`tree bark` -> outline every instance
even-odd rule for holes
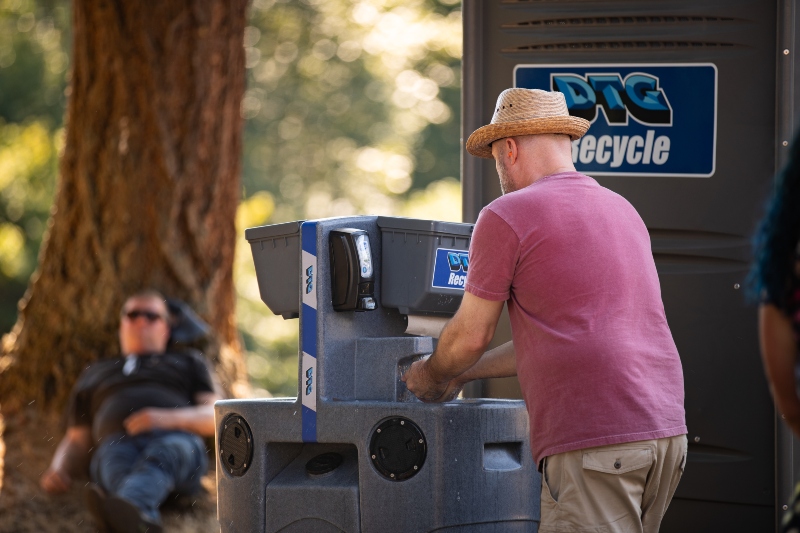
[[[0,348],[0,400],[6,413],[33,402],[44,410],[63,406],[76,377],[91,361],[119,354],[117,334],[120,307],[128,294],[150,286],[190,304],[212,327],[216,335],[206,352],[226,393],[233,394],[246,380],[234,318],[233,256],[236,239],[234,220],[240,192],[239,178],[242,131],[240,106],[245,84],[243,33],[246,22],[246,0],[171,0],[167,2],[116,0],[73,0],[74,48],[64,152],[61,161],[59,185],[39,266],[20,305],[19,320]]]

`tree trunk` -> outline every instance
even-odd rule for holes
[[[246,382],[234,317],[233,258],[236,236],[234,224],[240,189],[239,181],[242,128],[240,107],[245,81],[243,34],[246,21],[246,0],[171,0],[167,2],[116,0],[73,0],[74,48],[64,153],[61,160],[60,181],[38,269],[21,304],[18,323],[4,339],[0,355],[0,397],[5,412],[33,403],[43,410],[62,407],[78,374],[92,361],[120,353],[117,336],[120,308],[127,294],[150,286],[189,303],[212,327],[216,336],[206,351],[227,394]]]

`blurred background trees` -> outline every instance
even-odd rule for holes
[[[259,395],[296,395],[297,363],[297,323],[273,316],[259,298],[251,256],[243,234],[246,227],[300,219],[353,214],[384,214],[460,221],[459,153],[461,24],[459,0],[252,0],[244,39],[248,86],[240,109],[245,122],[241,202],[238,213],[235,272],[238,327],[244,341],[249,374]],[[59,153],[62,149],[65,94],[69,90],[70,4],[67,0],[0,0],[0,335],[9,331],[16,319],[17,305],[34,271],[55,190]]]
[[[188,303],[211,325],[213,334],[203,349],[225,392],[239,396],[238,389],[249,389],[235,319],[235,291],[232,272],[236,238],[235,215],[239,203],[243,122],[240,113],[245,86],[244,32],[248,0],[173,0],[161,3],[75,0],[72,7],[73,41],[63,154],[60,158],[58,183],[48,228],[40,250],[37,270],[19,307],[18,320],[0,348],[0,395],[9,410],[35,402],[45,411],[64,404],[78,375],[90,363],[118,352],[118,312],[127,295],[149,286]]]

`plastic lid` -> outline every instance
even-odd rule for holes
[[[470,237],[473,231],[474,224],[450,222],[426,220],[398,217],[378,217],[377,224],[381,229],[415,232],[421,232],[437,234],[449,234]]]
[[[245,230],[245,237],[249,242],[275,238],[285,236],[291,236],[299,234],[300,228],[303,221],[293,221],[284,223],[249,228]]]

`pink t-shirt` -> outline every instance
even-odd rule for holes
[[[666,320],[647,229],[633,206],[619,195],[599,185],[594,179],[573,171],[550,175],[523,189],[498,198],[481,211],[473,233],[466,290],[481,298],[494,301],[507,300],[516,355],[517,372],[530,419],[532,453],[537,464],[546,456],[583,448],[686,434],[683,377],[680,359]]]

